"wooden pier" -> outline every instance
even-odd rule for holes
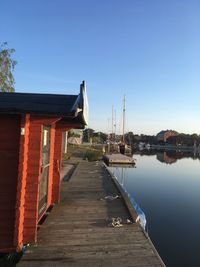
[[[135,164],[134,159],[131,157],[118,153],[116,154],[108,154],[104,156],[104,159],[107,164]]]
[[[51,267],[63,266],[78,267],[82,266],[87,267],[109,267],[113,266],[122,267],[128,266],[137,267],[165,266],[159,256],[151,242],[138,223],[130,223],[132,218],[127,206],[115,184],[112,177],[105,168],[102,163],[81,161],[78,165],[69,181],[62,180],[61,202],[55,206],[39,230],[38,235],[38,243],[29,247],[19,263],[18,262],[17,267],[25,267],[46,266]],[[115,228],[112,224],[113,218],[121,218],[120,226]],[[111,200],[112,195],[115,199]]]

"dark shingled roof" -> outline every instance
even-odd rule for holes
[[[75,116],[76,110],[79,107],[81,99],[80,100],[80,95],[68,95],[46,94],[24,93],[0,93],[0,113],[29,113],[33,114],[54,115],[59,115],[68,117]]]

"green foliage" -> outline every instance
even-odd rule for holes
[[[82,145],[68,145],[68,149],[66,154],[63,153],[63,160],[66,160],[72,157],[77,157],[81,158],[86,159],[89,161],[96,161],[102,158],[103,154],[102,150],[102,146],[97,146],[99,145],[94,146]]]
[[[83,141],[86,142],[90,142],[90,139],[93,138],[94,130],[90,128],[88,128],[84,130],[83,133]]]
[[[16,51],[13,49],[9,49],[6,42],[5,42],[1,44],[0,45],[0,92],[14,92],[14,87],[15,81],[13,75],[13,73],[15,66],[17,63],[16,61],[12,59],[12,54]]]
[[[94,132],[93,135],[94,138],[95,136],[95,140],[93,137],[93,142],[101,143],[106,142],[107,138],[107,134],[106,134],[102,132]]]
[[[94,132],[96,131],[90,128],[88,128],[83,131],[83,140],[84,142],[88,142],[89,143],[92,138],[92,143],[104,143],[107,139],[107,134],[106,134],[102,132]]]
[[[85,158],[89,161],[96,161],[101,159],[103,154],[102,155],[102,151],[98,150],[87,150],[85,154]]]

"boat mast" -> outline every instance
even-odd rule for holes
[[[116,109],[114,112],[114,138],[116,142]]]
[[[125,129],[125,118],[126,104],[126,98],[124,94],[123,105],[123,125],[122,138],[122,142],[125,143],[125,137],[124,139]]]
[[[114,106],[112,104],[112,141],[113,139],[113,132],[114,118]]]

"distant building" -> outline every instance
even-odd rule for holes
[[[83,140],[83,131],[78,129],[72,129],[68,134],[68,144],[75,144],[79,145],[82,144]]]
[[[68,139],[68,143],[71,144],[79,145],[82,144],[82,137],[69,137]]]
[[[176,136],[177,134],[177,132],[172,130],[164,130],[166,131],[162,131],[158,133],[156,137],[157,137],[157,141],[159,141],[166,142],[168,138],[172,136]]]

